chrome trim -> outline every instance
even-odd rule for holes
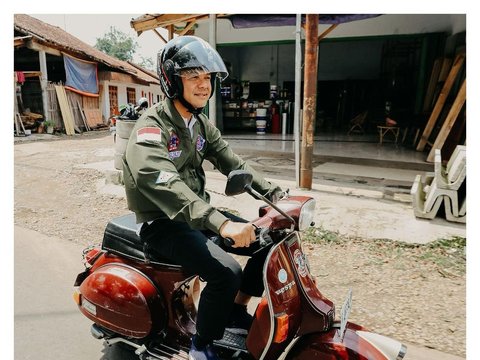
[[[398,355],[396,360],[401,360],[405,357],[407,350],[407,346],[406,346],[403,344],[401,344],[401,347]]]
[[[90,329],[91,331],[92,336],[96,339],[102,339],[105,337],[105,333],[95,324],[93,324]]]
[[[297,336],[299,337],[294,337],[288,345],[284,350],[280,356],[278,360],[284,360],[288,354],[301,337],[302,336]]]

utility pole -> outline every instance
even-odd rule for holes
[[[314,140],[314,135],[316,112],[317,86],[318,50],[318,30],[319,14],[306,14],[305,37],[305,57],[304,80],[304,91],[302,136],[300,180],[300,188],[310,190],[312,187],[312,165]]]
[[[300,104],[301,96],[301,70],[302,66],[301,45],[301,14],[297,14],[296,17],[295,45],[295,87],[294,110],[294,129],[295,151],[295,170],[296,186],[300,188],[300,122],[301,108]]]

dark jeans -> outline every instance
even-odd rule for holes
[[[167,219],[159,219],[142,229],[140,237],[161,255],[181,265],[187,272],[199,275],[207,283],[200,296],[196,327],[198,333],[205,339],[221,339],[228,321],[236,294],[240,290],[249,295],[258,297],[262,295],[264,289],[262,271],[268,249],[264,249],[252,254],[259,249],[258,241],[246,248],[234,248],[225,246],[222,241],[213,241],[209,238],[216,235],[209,231],[192,230],[188,224]],[[227,252],[250,257],[243,271],[239,263]],[[237,222],[246,222],[245,220],[228,213],[223,214]]]

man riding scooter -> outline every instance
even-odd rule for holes
[[[273,201],[282,192],[279,187],[265,180],[233,152],[216,127],[212,125],[202,111],[214,91],[216,78],[224,79],[229,75],[220,56],[205,40],[192,36],[180,36],[168,42],[158,56],[158,71],[162,89],[166,96],[164,101],[146,110],[137,122],[128,143],[123,161],[125,187],[129,209],[135,212],[139,235],[144,243],[163,256],[176,262],[193,274],[197,274],[207,283],[201,295],[196,324],[196,332],[188,355],[191,360],[218,359],[211,342],[222,338],[225,328],[233,328],[240,332],[248,331],[253,317],[247,313],[247,304],[252,296],[261,296],[263,292],[262,270],[267,251],[258,251],[258,243],[252,243],[255,238],[254,227],[246,221],[226,212],[220,211],[209,204],[209,195],[205,190],[206,177],[201,164],[207,159],[226,176],[233,170],[245,169],[253,174],[252,188]],[[233,241],[233,247],[226,247],[221,240],[217,244],[206,236],[212,232]],[[250,257],[243,271],[239,264],[228,252]]]

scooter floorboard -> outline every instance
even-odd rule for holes
[[[149,351],[149,355],[152,355],[151,359],[168,360],[188,360],[189,358],[188,351],[190,350],[187,348],[183,348],[177,349],[164,344],[160,344]]]
[[[234,333],[227,330],[225,330],[224,334],[222,339],[218,340],[214,340],[214,345],[218,347],[226,348],[232,350],[238,350],[243,352],[247,352],[246,345],[246,340],[245,336],[239,335]]]

